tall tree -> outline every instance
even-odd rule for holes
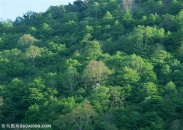
[[[40,48],[32,45],[31,46],[27,48],[25,53],[25,57],[30,58],[32,61],[32,65],[35,66],[35,61],[36,57],[41,56],[41,52]]]
[[[90,129],[94,128],[92,126],[92,119],[95,114],[95,113],[92,107],[88,102],[89,101],[84,101],[84,102],[80,104],[76,107],[69,113],[68,113],[65,115],[60,115],[60,117],[56,120],[53,122],[56,127],[57,128],[65,130],[68,129],[76,129],[81,130]]]
[[[78,79],[79,73],[78,73],[76,68],[71,66],[67,68],[64,73],[61,73],[60,76],[61,83],[65,89],[66,88],[69,92],[71,94],[73,94],[74,91],[77,86],[78,82]]]
[[[96,60],[102,53],[101,47],[99,42],[97,41],[90,41],[86,42],[86,44],[84,50],[84,57],[88,60]]]
[[[99,61],[91,60],[87,66],[85,67],[82,77],[83,80],[86,87],[87,86],[96,85],[96,83],[99,83],[100,85],[104,84],[104,82],[108,77],[109,74],[111,74],[111,72],[108,68],[103,61]]]
[[[109,97],[110,97],[109,88],[106,88],[108,87],[97,85],[99,86],[95,85],[93,90],[89,97],[88,96],[90,103],[91,101],[91,105],[92,105],[94,110],[100,113],[101,113],[107,110],[109,106],[110,102]]]
[[[25,51],[25,49],[29,47],[29,46],[34,44],[35,41],[36,43],[37,39],[32,36],[30,35],[32,34],[25,34],[19,38],[18,42],[17,47],[20,48],[20,49]]]

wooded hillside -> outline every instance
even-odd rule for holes
[[[0,124],[4,123],[41,124],[45,123],[53,125],[51,130],[183,130],[183,23],[183,0],[83,0],[78,0],[71,4],[49,7],[47,11],[42,13],[37,13],[30,11],[26,12],[22,17],[17,17],[15,21],[8,20],[0,22]]]

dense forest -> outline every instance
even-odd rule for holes
[[[77,0],[71,4],[56,6],[50,6],[47,11],[38,13],[30,11],[26,12],[22,17],[17,17],[15,21],[8,20],[0,22],[0,124],[10,123],[35,124],[51,124],[52,128],[49,130],[183,130],[183,9],[183,0]]]

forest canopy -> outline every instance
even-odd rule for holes
[[[22,17],[18,16],[15,21],[8,20],[0,22],[0,124],[14,123],[29,124],[52,124],[50,130],[182,130],[183,126],[183,0],[77,0],[67,5],[51,6],[45,12],[39,13],[28,11]]]

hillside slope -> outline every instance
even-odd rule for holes
[[[10,21],[0,22],[0,116],[0,123],[5,124],[9,123],[34,124],[52,124],[52,130],[181,130],[183,127],[183,9],[183,0],[81,0],[77,0],[73,4],[56,6],[51,6],[45,13],[26,12],[23,17],[17,17],[15,21]]]

